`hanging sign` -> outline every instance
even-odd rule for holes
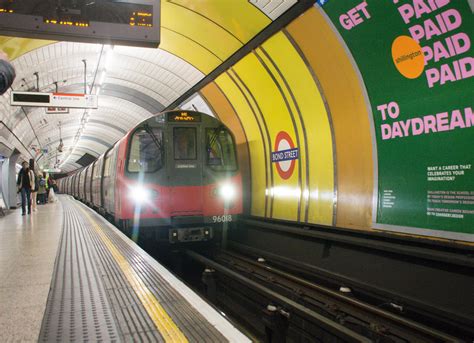
[[[64,107],[47,107],[45,112],[47,113],[45,114],[67,114],[69,113],[69,109]]]
[[[98,96],[90,94],[78,94],[56,93],[23,92],[11,91],[11,105],[14,106],[40,107],[73,108],[89,108],[94,109],[98,108]]]

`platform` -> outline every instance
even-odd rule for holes
[[[38,212],[22,217],[17,210],[0,220],[0,323],[0,341],[117,341],[190,342],[249,342],[248,338],[235,328],[229,321],[117,229],[92,210],[68,196],[58,196],[59,202],[38,207]]]

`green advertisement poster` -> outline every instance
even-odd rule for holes
[[[395,0],[391,1],[371,0],[330,0],[322,7],[344,40],[360,71],[367,90],[373,117],[377,158],[376,182],[377,190],[377,202],[374,226],[380,228],[462,240],[474,241],[474,116],[472,110],[474,95],[474,64],[472,43],[474,26],[472,2],[465,0]]]

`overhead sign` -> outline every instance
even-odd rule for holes
[[[271,154],[272,163],[275,163],[276,167],[278,173],[282,179],[289,179],[292,175],[295,167],[296,161],[299,157],[299,150],[294,144],[292,139],[288,133],[284,131],[280,131],[277,135],[275,141],[274,150]]]
[[[46,113],[49,114],[67,114],[69,113],[69,109],[64,107],[47,107],[46,109]]]
[[[0,0],[0,30],[3,34],[20,37],[47,39],[62,41],[76,41],[80,42],[151,47],[158,47],[160,40],[160,2],[156,0],[97,0],[93,1],[35,0]]]
[[[11,93],[11,106],[47,107],[48,108],[54,107],[59,108],[75,108],[94,109],[98,108],[98,96],[89,94],[78,94],[56,93],[23,92],[13,91]]]

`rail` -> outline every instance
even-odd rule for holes
[[[272,300],[279,303],[287,308],[292,310],[304,317],[309,318],[316,323],[322,328],[342,340],[349,342],[371,342],[371,340],[347,328],[340,324],[335,322],[316,312],[258,283],[204,256],[189,250],[185,253],[190,257],[209,267],[210,267],[247,286],[262,294]]]
[[[472,295],[472,286],[474,282],[474,247],[454,242],[416,238],[375,231],[363,231],[250,217],[244,217],[239,220],[238,227],[229,231],[228,248],[249,255],[262,257],[273,261],[273,265],[289,272],[301,275],[305,278],[330,287],[345,285],[354,290],[360,300],[376,305],[383,304],[388,307],[399,306],[403,309],[403,316],[432,327],[438,327],[447,333],[466,338],[474,337],[474,299]]]
[[[408,341],[439,342],[457,342],[459,339],[438,330],[405,318],[354,298],[329,288],[313,283],[267,264],[263,261],[259,262],[234,252],[225,251],[218,259],[225,264],[231,265],[234,269],[238,269],[256,278],[261,278],[270,284],[274,284],[287,289],[291,294],[297,289],[297,297],[301,299],[306,298],[306,302],[321,304],[325,310],[332,309],[341,319],[354,318],[357,323],[364,323],[367,332],[385,337],[394,337]]]

